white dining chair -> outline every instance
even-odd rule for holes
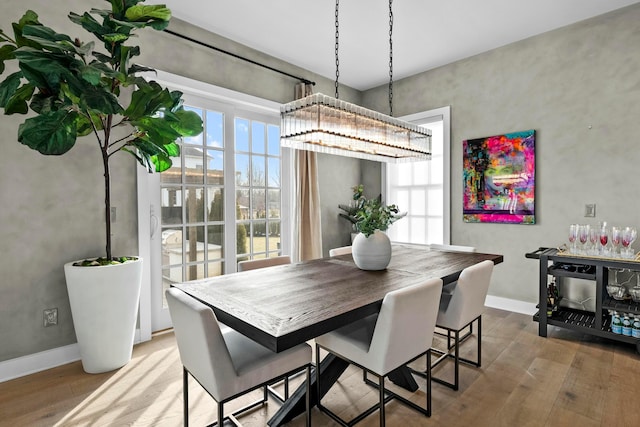
[[[334,257],[342,255],[351,254],[352,252],[352,247],[350,246],[342,246],[344,247],[339,247],[330,249],[329,251],[329,255],[330,257]]]
[[[436,250],[452,252],[458,252],[471,253],[476,252],[476,247],[457,245],[435,244],[429,244],[429,248],[432,250]],[[451,294],[456,285],[456,281],[443,285],[443,294]]]
[[[485,309],[484,304],[488,290],[494,265],[492,261],[486,260],[464,269],[459,276],[457,285],[451,295],[442,294],[436,326],[447,331],[447,350],[432,349],[433,353],[441,354],[435,362],[426,362],[433,368],[448,359],[453,358],[454,364],[454,379],[452,383],[432,375],[432,379],[455,390],[459,389],[459,364],[463,362],[477,367],[481,367],[481,350],[482,316]],[[477,325],[477,357],[475,361],[469,359],[461,358],[459,354],[459,348],[461,343],[473,334],[472,325],[475,321]],[[469,326],[469,332],[462,336],[459,334]],[[449,342],[453,333],[453,345]]]
[[[290,264],[291,260],[290,256],[286,255],[279,256],[267,258],[251,260],[247,260],[238,262],[238,272],[246,271],[280,265]]]
[[[317,383],[318,408],[342,425],[353,425],[379,409],[380,425],[385,426],[385,403],[394,398],[425,415],[431,416],[431,383],[428,377],[426,384],[426,409],[396,394],[385,388],[385,376],[394,370],[430,352],[442,285],[442,279],[431,279],[425,282],[390,292],[384,298],[379,313],[352,323],[316,338],[316,372],[320,372],[319,352],[321,348],[378,377],[379,383],[367,382],[379,389],[379,399],[377,403],[350,421],[345,421],[328,408],[321,404],[320,394],[322,374],[318,376]],[[427,368],[427,375],[431,371]]]
[[[165,293],[174,327],[174,331],[183,368],[183,397],[184,425],[188,426],[189,421],[188,384],[190,374],[218,404],[218,416],[216,424],[222,426],[226,417],[235,424],[240,425],[235,417],[253,408],[265,404],[268,399],[266,389],[263,398],[234,411],[229,415],[224,415],[224,405],[231,400],[305,368],[307,377],[307,397],[310,392],[309,386],[312,355],[311,347],[306,342],[279,353],[273,352],[229,327],[222,331],[212,309],[194,298],[175,288],[170,288]],[[306,425],[310,426],[310,411],[308,397],[306,403]]]

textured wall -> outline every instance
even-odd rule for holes
[[[451,137],[452,243],[474,246],[483,251],[505,254],[505,262],[495,270],[489,294],[531,302],[537,302],[537,262],[525,258],[524,254],[541,246],[556,246],[566,241],[568,225],[575,222],[596,224],[603,219],[614,224],[640,226],[640,203],[636,171],[640,156],[638,148],[638,119],[640,115],[640,54],[640,3],[621,10],[572,25],[399,81],[394,84],[395,112],[402,115],[450,105],[452,121]],[[462,221],[462,140],[527,129],[536,129],[537,166],[536,225],[469,224]],[[380,87],[364,93],[362,102],[370,108],[385,108],[387,87]],[[585,203],[597,203],[597,218],[583,218]]]

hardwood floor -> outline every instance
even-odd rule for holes
[[[633,346],[576,334],[550,326],[548,339],[537,337],[537,325],[529,316],[489,309],[483,317],[483,367],[478,369],[462,365],[460,374],[461,386],[458,393],[433,382],[433,413],[431,418],[424,417],[395,401],[387,404],[387,423],[391,426],[466,426],[516,427],[525,426],[581,426],[637,426],[640,415],[637,393],[640,389],[640,359]],[[182,371],[174,336],[170,332],[154,336],[152,341],[137,345],[131,362],[119,370],[104,374],[94,375],[83,373],[80,361],[0,384],[0,426],[182,426]],[[361,372],[350,367],[322,402],[347,419],[373,403],[378,393],[362,383]],[[206,425],[215,419],[215,403],[195,381],[190,381],[191,426]],[[279,406],[271,400],[269,404],[239,419],[246,426],[263,426]],[[315,409],[312,414],[313,426],[332,426],[336,424]],[[411,396],[412,400],[424,404],[424,380],[418,379],[421,389]],[[463,345],[463,355],[475,352],[475,336]],[[451,363],[434,370],[435,375],[451,375]],[[359,425],[378,426],[377,411]],[[297,417],[290,425],[304,426],[303,417]]]

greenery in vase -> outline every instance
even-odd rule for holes
[[[356,230],[368,237],[372,235],[377,230],[386,231],[391,224],[405,216],[407,213],[399,213],[399,209],[395,204],[387,205],[383,205],[381,195],[374,199],[367,199],[364,195],[364,187],[361,183],[360,185],[353,187],[353,204],[347,205],[340,204],[339,208],[343,210],[339,215],[353,223]]]
[[[145,80],[139,73],[156,71],[131,62],[133,57],[140,55],[140,47],[125,45],[135,31],[147,27],[160,31],[168,26],[172,12],[164,5],[142,5],[143,0],[106,0],[112,5],[110,10],[93,9],[80,15],[72,12],[68,15],[70,20],[94,36],[104,49],[99,49],[95,41],[83,42],[79,38],[60,33],[40,23],[35,12],[28,10],[17,23],[13,23],[13,38],[0,28],[0,75],[5,72],[6,63],[17,62],[18,70],[7,76],[0,84],[0,106],[6,115],[33,113],[19,126],[18,135],[19,142],[45,155],[61,155],[69,151],[80,137],[92,134],[102,154],[104,175],[105,207],[106,262],[116,261],[111,252],[110,160],[118,151],[132,154],[149,172],[161,172],[170,168],[172,164],[171,157],[179,156],[180,150],[176,141],[182,137],[199,135],[203,130],[202,120],[196,113],[183,109],[181,92],[167,90],[154,81]],[[117,138],[113,133],[116,128],[126,130],[118,131]]]

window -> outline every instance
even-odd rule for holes
[[[289,208],[290,156],[287,150],[281,150],[279,134],[279,105],[266,101],[159,72],[159,80],[164,76],[163,85],[182,91],[186,108],[199,114],[204,124],[203,134],[180,140],[181,156],[173,160],[173,167],[161,174],[139,175],[139,179],[148,183],[146,188],[139,188],[139,211],[151,213],[150,220],[141,214],[140,222],[150,222],[140,227],[141,253],[145,258],[145,226],[152,237],[146,244],[151,266],[149,271],[152,330],[158,330],[171,326],[163,291],[173,283],[216,276],[237,271],[237,261],[247,259],[273,257],[290,251],[287,212]]]
[[[236,248],[236,260],[265,258],[281,255],[281,175],[280,134],[278,126],[248,119],[235,117],[236,220],[238,237]]]
[[[407,216],[393,224],[387,232],[391,240],[397,242],[420,244],[449,243],[449,107],[439,109],[415,115],[403,119],[432,130],[432,157],[429,161],[389,164],[384,168],[386,181],[385,197],[386,203],[399,205],[401,212],[407,212]]]

